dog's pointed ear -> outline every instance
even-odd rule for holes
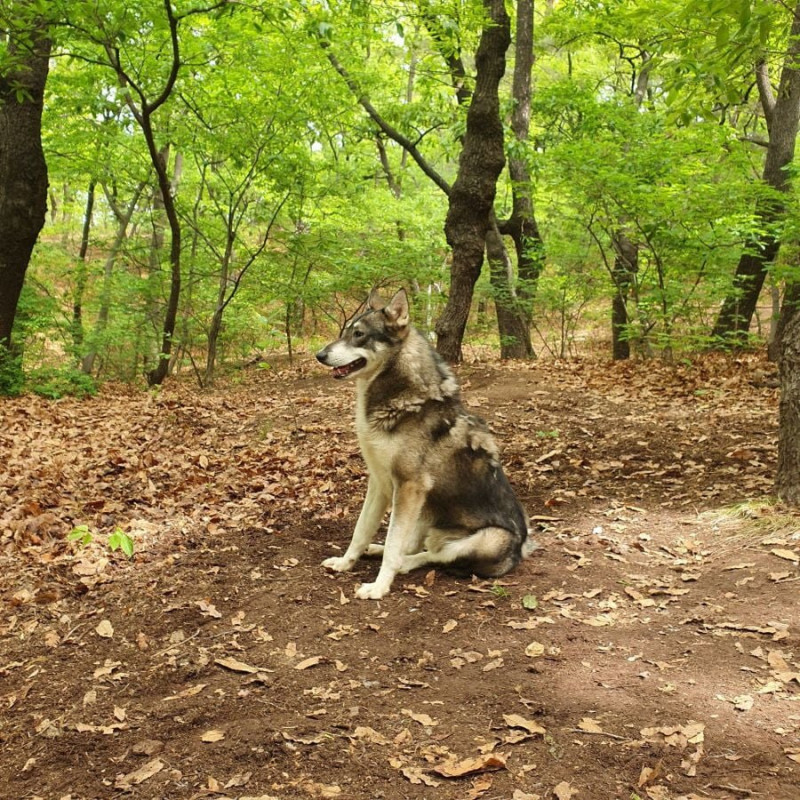
[[[377,288],[373,288],[371,291],[367,301],[368,308],[374,311],[378,311],[384,308],[386,304],[380,295]]]
[[[405,289],[400,289],[392,298],[383,310],[383,312],[390,324],[397,329],[401,329],[407,327],[409,323],[409,303],[407,294]]]

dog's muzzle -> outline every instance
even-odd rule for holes
[[[332,372],[334,379],[343,379],[366,366],[367,362],[365,358],[360,357],[346,364],[333,365],[329,363],[329,353],[327,347],[316,354],[317,360],[324,365],[332,367]]]

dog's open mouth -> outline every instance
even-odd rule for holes
[[[361,357],[345,365],[334,367],[332,372],[335,379],[341,379],[345,378],[354,372],[359,370],[366,366],[366,358]]]

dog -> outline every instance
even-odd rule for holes
[[[359,599],[380,599],[388,593],[395,576],[430,564],[461,575],[495,578],[506,574],[535,548],[530,537],[528,518],[501,467],[497,445],[484,420],[468,413],[461,403],[459,386],[454,374],[419,331],[410,324],[409,302],[405,290],[399,290],[387,304],[373,291],[363,308],[342,331],[339,338],[316,354],[317,361],[330,368],[335,379],[356,381],[356,431],[369,476],[366,497],[350,543],[344,555],[325,559],[323,567],[340,572],[350,570],[362,555],[383,557],[376,581],[362,584],[355,593]],[[388,508],[391,512],[384,546],[372,543]]]

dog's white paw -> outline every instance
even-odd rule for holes
[[[359,599],[368,599],[377,600],[382,598],[389,592],[389,587],[383,586],[375,582],[362,584],[356,591],[355,596]]]
[[[330,557],[322,562],[322,566],[333,571],[342,572],[350,570],[354,563],[351,559],[343,557]]]

